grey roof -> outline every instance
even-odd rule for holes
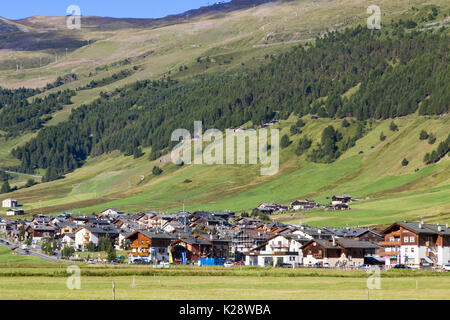
[[[339,238],[341,239],[336,239],[336,243],[345,248],[355,248],[370,249],[374,249],[379,247],[379,246],[373,243],[367,241],[353,240],[355,239]]]
[[[110,227],[106,228],[91,226],[81,226],[93,233],[106,234],[118,234],[119,232],[120,231],[116,228]]]
[[[371,229],[367,228],[343,228],[343,229],[328,227],[323,227],[324,230],[326,230],[336,236],[341,237],[356,237],[361,234]]]
[[[312,242],[314,242],[318,243],[318,244],[326,249],[342,249],[337,246],[333,246],[333,245],[332,241],[325,240],[313,239],[303,246],[303,247]]]
[[[329,231],[322,229],[305,225],[301,225],[297,230],[301,231],[314,237],[314,236],[325,235],[330,235],[331,237],[331,233]],[[319,231],[320,229],[320,233]]]
[[[433,225],[430,225],[422,224],[418,222],[398,222],[396,223],[416,233],[429,234],[437,234],[437,229],[435,232],[432,228],[428,228]]]
[[[425,224],[424,227],[430,229],[439,234],[444,235],[450,235],[450,227],[449,229],[448,225],[437,225]]]

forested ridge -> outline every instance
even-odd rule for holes
[[[239,126],[249,121],[256,125],[271,119],[285,119],[292,113],[301,116],[314,113],[320,117],[342,118],[348,116],[354,117],[359,120],[392,118],[418,112],[423,115],[448,113],[450,73],[448,66],[449,38],[446,32],[405,32],[401,27],[388,31],[372,31],[360,26],[354,29],[331,33],[316,41],[315,45],[299,46],[276,57],[268,57],[268,63],[255,69],[247,69],[224,74],[204,75],[181,81],[164,78],[158,81],[141,81],[121,89],[117,89],[110,95],[104,94],[96,101],[73,110],[69,120],[52,127],[42,129],[36,137],[22,147],[13,150],[13,155],[22,161],[16,169],[26,173],[38,168],[53,168],[56,175],[67,173],[80,166],[89,155],[95,156],[115,150],[128,153],[132,148],[152,146],[152,157],[155,158],[171,146],[170,138],[172,131],[178,128],[192,129],[194,121],[203,121],[205,127],[222,129]],[[309,156],[313,160],[328,152],[319,147]],[[337,141],[338,133],[329,128],[326,135]],[[335,149],[328,155],[330,162],[340,155]],[[347,98],[346,91],[357,87],[356,92]]]

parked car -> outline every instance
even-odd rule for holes
[[[322,268],[323,267],[322,264],[318,263],[316,263],[312,266],[315,268]]]
[[[371,268],[371,266],[367,264],[363,264],[359,266],[358,269],[361,269],[366,270]]]
[[[279,266],[282,268],[292,268],[292,264],[288,263],[281,263]]]
[[[224,267],[232,267],[235,265],[231,262],[225,262],[224,265]]]
[[[442,269],[446,271],[450,271],[450,264],[446,264],[442,266]]]
[[[401,264],[397,264],[392,268],[395,269],[410,269],[407,265]]]
[[[94,264],[95,262],[95,260],[93,259],[89,259],[88,262],[90,264]]]
[[[244,261],[238,261],[234,263],[234,265],[239,266],[244,265]]]

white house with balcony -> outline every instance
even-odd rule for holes
[[[13,199],[6,199],[2,201],[2,207],[5,208],[14,208],[18,206],[18,201]]]
[[[302,252],[301,247],[310,240],[299,235],[288,234],[283,235],[277,235],[269,239],[264,243],[246,253],[245,261],[245,265],[257,265],[263,267],[273,265],[280,263],[290,264],[295,266],[302,263]]]
[[[382,232],[386,240],[379,242],[382,249],[380,254],[385,260],[386,265],[404,264],[409,265],[431,265],[440,266],[450,263],[450,228],[446,225],[436,225],[426,224],[422,221],[418,222],[404,222],[396,222]]]

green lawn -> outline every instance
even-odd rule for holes
[[[67,267],[74,264],[59,262],[49,262],[36,258],[13,255],[4,247],[0,247],[0,299],[103,299],[108,300],[112,298],[112,282],[116,289],[116,299],[224,299],[228,300],[267,299],[366,299],[369,291],[369,299],[448,299],[450,295],[450,272],[432,272],[416,270],[399,270],[381,271],[381,289],[367,290],[367,279],[371,274],[362,271],[315,269],[309,268],[289,269],[250,267],[235,267],[231,268],[217,267],[173,266],[169,269],[155,269],[151,266],[127,265],[118,265],[114,266],[77,263],[81,272],[81,290],[69,290],[66,285],[68,279],[72,274],[67,273]]]
[[[264,277],[205,277],[135,276],[133,289],[133,276],[121,277],[81,277],[81,290],[69,290],[66,286],[67,278],[43,277],[0,277],[0,299],[103,299],[108,300],[112,298],[112,283],[115,282],[115,299],[148,299],[152,300],[191,299],[199,299],[212,300],[216,299],[235,300],[264,299],[273,300],[318,299],[322,300],[333,299],[366,299],[369,291],[369,299],[448,299],[450,295],[450,281],[443,281],[439,278],[433,277],[401,278],[390,278],[381,280],[381,289],[368,291],[365,278],[306,277],[296,278]]]

